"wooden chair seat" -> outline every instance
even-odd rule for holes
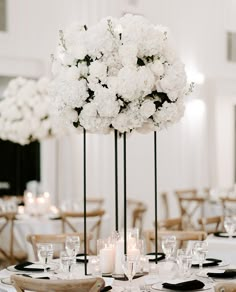
[[[38,292],[61,292],[65,291],[72,292],[97,292],[101,290],[105,285],[105,281],[101,278],[90,278],[86,279],[66,280],[56,280],[36,279],[27,277],[20,275],[12,275],[11,280],[17,292],[31,291]]]

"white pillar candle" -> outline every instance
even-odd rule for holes
[[[100,262],[101,272],[104,273],[112,273],[114,268],[114,247],[111,245],[107,246],[104,247],[104,248],[100,250]]]
[[[127,255],[130,256],[135,257],[139,257],[140,255],[140,250],[138,248],[132,247],[133,248],[129,248],[127,252]]]
[[[123,274],[122,264],[122,260],[124,255],[124,241],[123,239],[119,239],[116,243],[115,248],[115,266],[114,273],[117,274]]]

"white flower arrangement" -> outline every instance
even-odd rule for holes
[[[54,99],[54,103],[63,118],[79,129],[84,128],[90,132],[108,132],[113,128],[122,133],[134,130],[149,131],[162,129],[180,120],[184,112],[184,102],[183,98],[186,93],[186,75],[184,65],[177,56],[171,44],[168,31],[162,27],[151,24],[148,20],[141,16],[131,15],[126,15],[120,19],[108,18],[102,20],[96,25],[89,28],[75,24],[64,33],[60,31],[60,41],[53,59],[52,69],[54,77],[50,90],[50,94]]]
[[[53,109],[50,98],[47,91],[50,83],[49,79],[45,78],[42,78],[36,81],[19,77],[11,80],[3,94],[3,99],[0,100],[0,138],[3,140],[7,140],[24,145],[34,141],[39,141],[48,137],[58,135],[62,132],[62,125],[56,121],[55,109]]]

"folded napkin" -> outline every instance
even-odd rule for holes
[[[176,291],[190,291],[200,289],[204,287],[205,286],[204,283],[198,280],[190,280],[192,281],[188,281],[175,284],[168,283],[164,283],[162,284],[163,288],[164,288]]]
[[[236,270],[234,269],[226,269],[225,271],[221,273],[218,273],[210,272],[206,274],[210,277],[219,278],[235,278],[236,276]]]
[[[115,280],[124,281],[128,281],[128,279],[126,275],[111,275],[111,278],[112,276]],[[148,273],[136,273],[138,274],[134,275],[133,279],[136,279],[142,277]]]
[[[165,259],[165,254],[163,253],[158,252],[157,260],[159,261]],[[153,258],[148,260],[151,262],[155,262],[156,258],[155,260],[155,255],[156,255],[154,251],[153,253],[149,253],[146,255],[153,255]]]
[[[214,236],[219,237],[227,238],[230,237],[226,234],[228,233],[221,232],[216,232],[215,231]],[[234,238],[236,238],[236,235],[233,235],[235,236],[231,236]]]
[[[31,267],[29,266],[34,265],[34,263],[26,261],[26,262],[19,264],[14,266],[15,269],[21,271],[37,272],[42,272],[45,270],[42,268],[34,268],[33,266]],[[48,267],[47,269],[49,269]]]
[[[100,292],[104,292],[108,291],[112,289],[112,286],[108,285],[110,286],[106,286],[100,290]]]
[[[77,254],[76,257],[76,262],[79,263],[85,263],[85,254],[83,253],[79,253],[81,254]],[[88,264],[88,254],[87,257],[86,261]]]
[[[216,266],[221,262],[222,262],[222,260],[211,258],[205,258],[207,259],[205,260],[210,262],[203,263],[203,267],[207,267]],[[199,267],[199,264],[192,264],[192,267]]]

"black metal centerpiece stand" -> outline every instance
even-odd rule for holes
[[[86,149],[86,131],[87,130],[83,129],[83,173],[84,177],[83,182],[84,218],[84,241],[85,263],[85,275],[87,275],[87,233],[86,198],[87,173],[86,172],[86,158],[87,154]],[[124,254],[128,253],[127,252],[127,171],[126,173],[127,165],[127,161],[126,156],[127,152],[126,141],[126,133],[123,133],[123,181],[124,185],[123,194],[124,212],[123,210],[124,220]],[[156,131],[154,131],[154,137],[153,141],[154,145],[153,151],[154,149],[154,203],[155,209],[154,213],[155,223],[155,262],[157,265],[158,257],[158,245],[157,222],[157,142]],[[114,150],[115,172],[115,228],[118,233],[119,230],[119,205],[118,182],[118,131],[114,129]]]

